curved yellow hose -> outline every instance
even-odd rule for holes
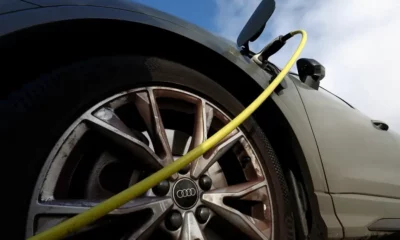
[[[97,220],[113,210],[125,204],[131,200],[144,193],[162,181],[166,179],[202,155],[214,146],[246,120],[267,98],[279,84],[294,64],[304,47],[307,40],[307,33],[303,30],[291,31],[291,35],[301,34],[302,38],[298,47],[286,65],[281,71],[270,85],[245,109],[235,118],[216,133],[200,145],[172,163],[136,184],[106,200],[90,209],[80,214],[68,219],[61,223],[53,227],[30,238],[31,240],[58,239],[76,231],[85,226]]]

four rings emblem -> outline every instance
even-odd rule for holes
[[[188,188],[186,189],[178,190],[176,193],[177,198],[183,198],[195,196],[197,193],[197,191],[193,188]]]
[[[177,206],[183,209],[189,209],[196,205],[197,202],[199,197],[199,193],[197,189],[196,183],[192,180],[188,178],[181,178],[174,184],[173,191],[173,199]]]

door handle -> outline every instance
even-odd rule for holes
[[[378,129],[383,131],[387,131],[389,128],[389,126],[385,123],[381,121],[377,120],[373,120],[371,121],[374,127]]]

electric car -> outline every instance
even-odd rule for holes
[[[3,196],[9,200],[2,217],[9,220],[12,239],[27,238],[52,227],[70,217],[80,213],[147,177],[199,145],[237,115],[269,85],[280,70],[267,57],[280,49],[267,46],[259,53],[252,53],[248,41],[256,41],[276,7],[273,0],[262,1],[234,43],[216,36],[194,25],[162,12],[124,0],[105,1],[101,0],[2,0],[0,7],[0,50],[2,85],[1,120],[3,164],[2,173],[9,180],[3,181]],[[343,100],[318,86],[325,74],[324,67],[315,60],[303,58],[297,61],[298,74],[289,73],[274,92],[250,118],[200,158],[145,193],[88,226],[70,234],[68,238],[99,239],[348,239],[394,234],[400,230],[400,138],[383,122],[368,118]]]

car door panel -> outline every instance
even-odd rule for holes
[[[400,198],[400,152],[399,135],[389,129],[388,131],[382,131],[373,126],[371,119],[364,115],[362,113],[337,99],[333,96],[310,88],[299,81],[295,81],[298,90],[301,96],[317,141],[328,183],[330,193],[353,193],[396,198]]]

